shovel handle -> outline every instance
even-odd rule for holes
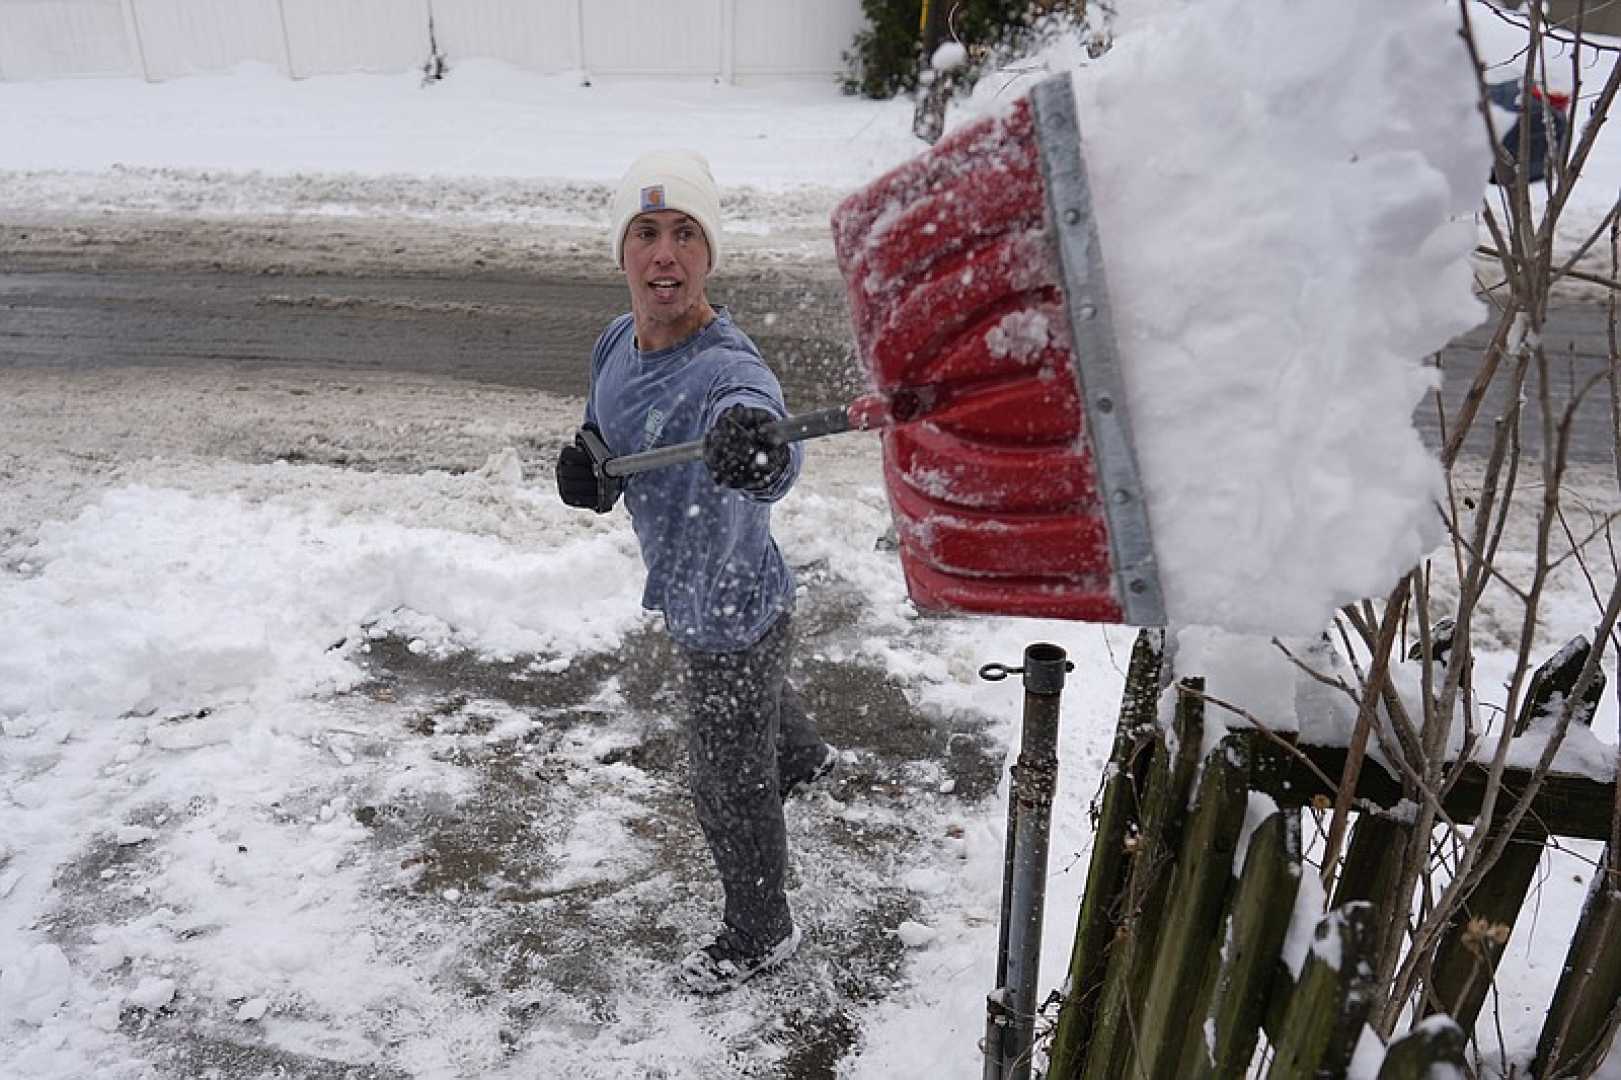
[[[852,415],[863,402],[858,402],[849,406],[840,406],[792,416],[764,425],[760,430],[777,445],[785,444],[843,432],[866,426],[860,422],[862,417]],[[610,477],[623,477],[673,465],[703,460],[704,440],[696,440],[639,453],[612,458],[600,464],[601,471]]]

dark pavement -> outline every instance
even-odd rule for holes
[[[625,288],[617,282],[558,282],[534,280],[334,277],[146,271],[67,273],[0,272],[0,370],[17,367],[76,369],[137,366],[216,366],[391,371],[529,388],[561,395],[584,395],[593,341],[613,317],[628,309]],[[860,388],[850,356],[841,291],[836,283],[721,283],[710,297],[737,310],[740,323],[770,359],[796,409],[831,404]]]
[[[583,395],[592,343],[603,326],[626,307],[624,287],[616,281],[554,281],[491,277],[310,277],[182,271],[32,272],[14,269],[0,274],[0,368],[35,367],[78,369],[139,365],[394,371],[537,389],[559,395]],[[851,357],[842,287],[832,280],[774,281],[755,277],[714,283],[712,299],[730,306],[779,374],[792,408],[809,409],[840,402],[859,391],[862,379]],[[1545,337],[1555,395],[1563,403],[1605,369],[1609,352],[1606,310],[1596,303],[1566,303],[1552,311]],[[1608,389],[1601,380],[1582,399],[1572,437],[1572,459],[1589,463],[1614,460]],[[1450,418],[1474,377],[1491,327],[1484,326],[1456,340],[1442,354],[1443,400]],[[1505,395],[1492,392],[1466,446],[1466,454],[1483,454]],[[1415,417],[1427,443],[1437,445],[1440,431],[1434,400],[1425,400]],[[1534,447],[1538,421],[1532,416],[1525,439]]]
[[[1570,302],[1552,307],[1543,335],[1550,391],[1561,410],[1580,394],[1570,439],[1570,460],[1587,463],[1613,463],[1616,457],[1608,380],[1601,377],[1608,368],[1610,351],[1607,307],[1593,302]],[[1478,372],[1486,346],[1495,328],[1495,320],[1455,339],[1441,354],[1443,377],[1441,398],[1449,421],[1457,415],[1463,397]],[[1506,386],[1511,362],[1505,357],[1465,442],[1465,455],[1485,456],[1492,441],[1493,421],[1508,405]],[[1539,456],[1541,443],[1541,417],[1528,396],[1521,441],[1529,455]],[[1435,399],[1429,397],[1414,414],[1418,426],[1428,445],[1438,445],[1440,429]],[[1537,376],[1533,370],[1524,384],[1527,394],[1535,394]]]

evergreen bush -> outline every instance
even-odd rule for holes
[[[875,98],[885,98],[917,89],[921,44],[920,21],[923,0],[861,0],[867,23],[843,54],[846,69],[839,82],[845,92]],[[1080,13],[1085,0],[930,0],[941,5],[941,41],[957,40],[969,50],[970,63],[959,84],[971,86],[988,55],[1023,44],[1042,16],[1062,12]]]

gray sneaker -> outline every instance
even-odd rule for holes
[[[792,956],[803,938],[797,925],[781,940],[763,952],[749,954],[742,936],[728,926],[723,926],[713,941],[689,954],[681,963],[678,976],[688,990],[705,994],[717,994],[735,989],[754,975],[778,966]]]
[[[783,801],[794,795],[808,791],[831,776],[839,762],[839,752],[829,744],[823,743],[818,749],[818,753],[795,769],[787,772],[781,777],[779,793]]]

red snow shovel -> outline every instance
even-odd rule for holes
[[[976,121],[844,200],[832,215],[835,249],[846,282],[858,354],[875,391],[844,407],[791,417],[765,429],[784,443],[849,430],[882,429],[884,475],[910,595],[920,609],[1163,625],[1165,617],[1149,525],[1136,466],[1069,76],[1043,81],[1003,114]],[[603,461],[602,471],[617,477],[702,457],[701,441]]]

